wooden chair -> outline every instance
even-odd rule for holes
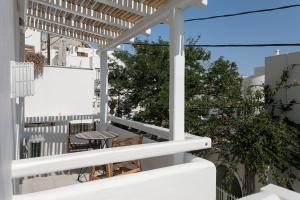
[[[67,152],[70,153],[76,152],[83,151],[93,148],[97,148],[96,144],[89,143],[79,144],[74,142],[75,136],[75,134],[88,131],[96,131],[96,122],[92,122],[94,123],[77,123],[75,124],[69,123],[68,129],[67,148]]]
[[[96,171],[98,167],[91,167],[90,181],[91,180],[96,180],[101,178],[108,177],[123,175],[135,173],[142,171],[141,162],[140,160],[132,160],[134,161],[129,161],[104,165],[106,166],[100,166],[103,170],[103,167],[105,168],[104,170],[104,174],[100,175],[96,175]],[[118,138],[113,139],[112,143],[112,147],[118,147],[142,144],[143,140],[143,136],[142,135],[134,137],[122,139]]]

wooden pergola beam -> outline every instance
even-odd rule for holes
[[[97,2],[105,4],[119,9],[142,16],[145,16],[153,14],[156,10],[156,8],[151,7],[142,3],[143,2],[139,2],[132,0],[94,0]]]
[[[64,17],[57,17],[53,15],[49,15],[46,13],[39,12],[35,12],[31,9],[28,9],[27,16],[28,17],[34,18],[43,21],[57,25],[63,27],[70,29],[73,29],[77,31],[81,31],[86,33],[88,34],[92,34],[96,36],[101,37],[112,39],[116,38],[120,34],[115,32],[101,28],[71,20],[68,20]]]
[[[122,34],[117,38],[113,40],[108,44],[101,49],[99,50],[102,51],[107,51],[127,41],[150,28],[159,23],[169,18],[170,16],[170,10],[174,9],[175,8],[185,8],[192,5],[196,5],[200,7],[202,7],[206,6],[207,2],[207,0],[168,0],[166,4],[162,5],[156,12],[149,16],[147,16],[142,19],[132,28],[128,31]]]
[[[75,40],[84,42],[90,44],[94,43],[100,45],[104,45],[108,42],[107,41],[100,39],[102,38],[93,37],[89,35],[85,35],[81,33],[77,32],[73,29],[61,28],[59,26],[37,19],[31,17],[27,17],[26,23],[26,27],[27,27],[38,30],[44,32],[50,33],[55,35],[62,36],[66,38],[74,39]]]
[[[83,7],[76,5],[64,0],[56,1],[51,1],[35,0],[31,0],[31,1],[41,5],[45,6],[70,13],[76,16],[78,16],[89,19],[97,21],[110,26],[115,27],[126,30],[131,28],[135,25],[132,23],[119,18],[114,17],[104,13],[95,11],[96,10],[91,10],[85,7]]]

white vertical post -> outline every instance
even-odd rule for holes
[[[15,147],[15,158],[16,160],[20,159],[20,143],[23,137],[24,130],[25,112],[25,98],[23,97],[19,97],[16,102],[16,122],[17,126],[16,130]]]
[[[175,8],[171,11],[170,20],[170,77],[169,100],[169,116],[170,136],[170,140],[185,140],[184,125],[185,89],[185,62],[184,39],[184,19],[183,10]]]
[[[15,143],[15,155],[14,159],[16,160],[20,159],[20,141],[22,137],[24,131],[25,111],[24,113],[25,101],[25,97],[20,97],[17,99],[15,99],[16,107],[16,114],[15,118],[16,122],[15,139],[14,137]],[[16,59],[20,62],[24,62],[25,58],[25,34],[24,30],[19,27],[18,30],[16,37],[18,38],[16,46],[18,46],[17,50],[19,51],[18,54],[18,59]],[[19,5],[19,14],[24,8],[25,4],[24,3]]]
[[[106,130],[108,121],[107,119],[108,105],[108,58],[107,51],[104,51],[100,53],[100,130]]]
[[[0,0],[0,11],[1,15],[0,22],[0,59],[1,63],[0,70],[0,139],[1,137],[0,151],[0,199],[7,200],[11,200],[13,196],[13,190],[11,176],[11,164],[13,156],[14,151],[13,144],[13,126],[15,126],[12,120],[12,102],[10,99],[10,61],[16,60],[16,48],[15,44],[16,36],[16,23],[18,19],[17,17],[16,8],[17,8],[15,0],[8,1],[4,0]]]

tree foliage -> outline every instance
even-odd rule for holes
[[[28,62],[33,62],[34,64],[34,77],[37,78],[41,77],[43,74],[45,62],[45,57],[40,53],[26,53],[25,57],[25,61]]]
[[[216,153],[220,155],[220,160],[229,167],[231,175],[242,164],[246,171],[243,181],[244,195],[254,192],[254,177],[258,176],[260,182],[264,183],[274,181],[279,185],[291,187],[295,176],[292,169],[300,168],[299,131],[290,125],[285,115],[273,116],[268,105],[275,103],[272,98],[279,89],[266,87],[265,91],[261,90],[254,91],[250,88],[243,90],[241,77],[236,64],[221,57],[211,63],[210,52],[202,48],[189,46],[186,50],[185,81],[185,98],[186,102],[185,109],[185,128],[187,132],[197,135],[211,137],[213,141],[213,147],[210,153]],[[168,127],[169,109],[169,51],[165,41],[159,38],[158,42],[140,41],[133,45],[134,49],[132,53],[125,51],[116,51],[110,66],[109,82],[111,86],[110,93],[110,112],[118,116],[122,116],[147,123]],[[191,44],[196,44],[199,38],[186,41]],[[287,87],[285,83],[278,83],[276,87]],[[286,72],[282,79],[286,82]],[[229,175],[226,181],[232,180]],[[152,45],[137,45],[141,43]]]

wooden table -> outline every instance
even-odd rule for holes
[[[75,137],[79,139],[89,140],[90,143],[94,141],[95,142],[98,144],[99,144],[99,149],[103,149],[104,147],[108,147],[108,143],[109,139],[112,139],[118,137],[119,135],[113,132],[109,131],[87,131],[89,132],[84,132],[76,134]]]
[[[93,142],[99,145],[99,149],[108,148],[109,146],[108,144],[109,140],[115,138],[119,136],[119,135],[113,132],[109,131],[89,131],[87,132],[82,132],[75,135],[76,138],[86,140],[88,140],[90,144],[91,143]],[[84,175],[85,174],[87,169],[81,168],[77,178],[77,180],[81,182],[81,178],[84,176],[85,180],[87,181],[86,177]],[[94,166],[90,168],[92,169],[90,170],[95,170],[95,166]]]

